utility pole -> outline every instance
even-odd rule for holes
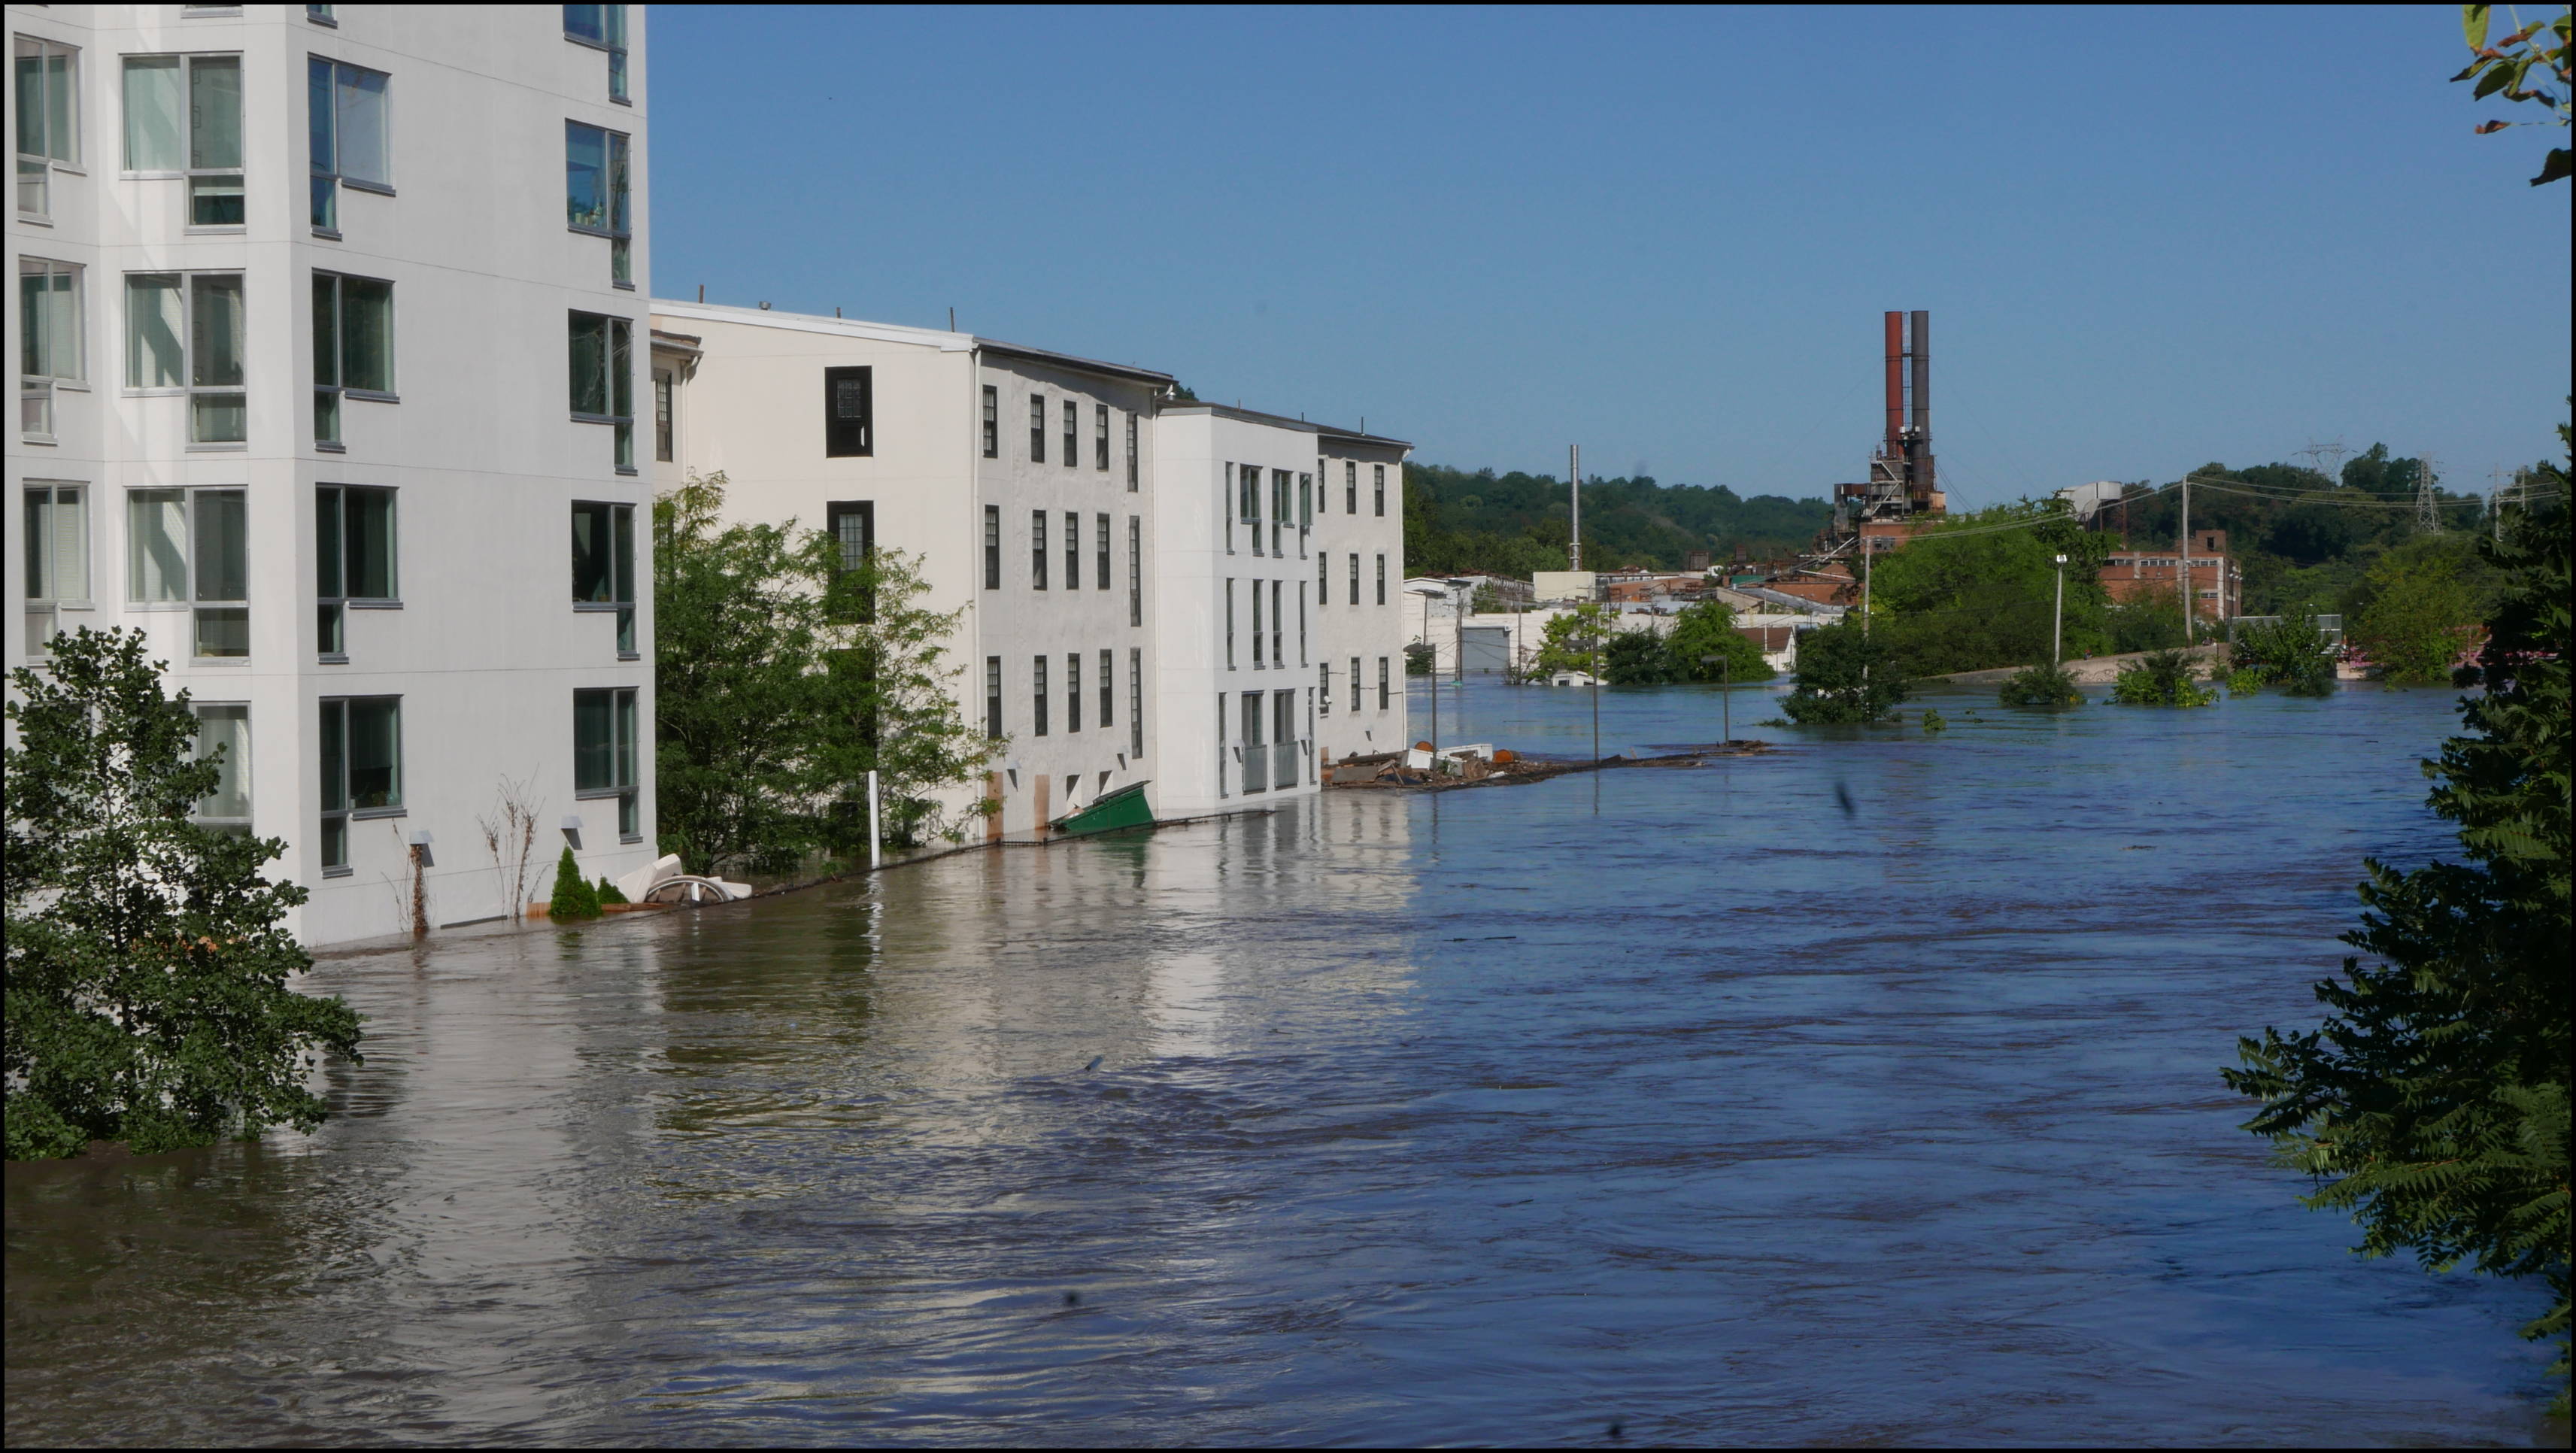
[[[2191,574],[2189,509],[2191,476],[2187,473],[2181,483],[2180,496],[2180,528],[2178,534],[2179,556],[2179,581],[2186,637],[2186,650],[2195,644],[2196,593]]]
[[[1570,560],[1569,570],[1579,572],[1582,568],[1580,540],[1580,486],[1579,445],[1569,445],[1569,480],[1571,507]]]
[[[2063,553],[2054,555],[2056,573],[2055,612],[2053,624],[2052,655],[2052,669],[2062,669],[2062,629],[2064,568],[2069,558]]]
[[[2502,540],[2502,526],[2501,509],[2507,472],[2500,466],[2491,470],[2490,516],[2494,540],[2500,544]]]

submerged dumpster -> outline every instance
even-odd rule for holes
[[[1067,835],[1083,835],[1151,826],[1155,820],[1145,795],[1146,782],[1140,781],[1101,796],[1088,806],[1069,812],[1050,823],[1055,832]]]

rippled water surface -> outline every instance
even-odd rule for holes
[[[2094,707],[2057,717],[1940,700],[1954,727],[1791,739],[1779,755],[1425,797],[1360,793],[1151,837],[963,855],[738,908],[332,959],[315,978],[371,1016],[366,1065],[336,1070],[323,1132],[148,1160],[9,1168],[7,1433],[11,1442],[1534,1443],[1628,1441],[2346,1443],[2530,1441],[2546,1357],[2512,1335],[2541,1294],[2349,1256],[2350,1227],[2299,1208],[2215,1077],[2238,1032],[2313,1018],[2306,982],[2334,964],[2362,854],[2415,862],[2444,847],[2414,764],[2450,725],[2449,695],[2352,690],[2322,704],[2257,697],[2190,714]],[[1588,753],[1587,698],[1474,686],[1443,701],[1443,737]],[[1604,696],[1605,751],[1714,738],[1716,696],[1680,689]],[[1737,735],[1770,703],[1738,693]]]

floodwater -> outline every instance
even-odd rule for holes
[[[1338,792],[1299,809],[1106,842],[966,854],[749,906],[332,959],[314,978],[370,1015],[367,1064],[332,1072],[333,1121],[317,1135],[147,1159],[8,1168],[7,1439],[41,1443],[1508,1443],[1653,1442],[1986,1443],[2483,1443],[2543,1438],[2544,1352],[2513,1336],[2543,1292],[2354,1258],[2341,1218],[2302,1211],[2216,1078],[2238,1032],[2313,1020],[2306,982],[2334,966],[2363,854],[2418,862],[2445,844],[2414,764],[2451,725],[2449,693],[2352,689],[2324,703],[2253,697],[2192,713],[2093,706],[2056,716],[1937,698],[1953,729],[1793,734],[1780,754],[1433,796]],[[1588,695],[1478,686],[1443,694],[1443,737],[1588,753]],[[1714,739],[1717,696],[1682,688],[1604,694],[1605,751]],[[1736,735],[1773,706],[1739,691]]]

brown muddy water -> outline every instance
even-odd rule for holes
[[[2449,695],[2361,689],[2324,702],[2242,699],[2197,713],[2093,707],[2054,717],[1941,699],[1949,733],[1770,734],[1785,750],[1684,771],[1591,774],[1506,793],[1336,794],[1294,810],[1123,840],[967,855],[753,905],[333,959],[314,978],[370,1016],[366,1065],[334,1069],[322,1132],[149,1159],[9,1167],[6,1180],[9,1443],[1504,1443],[1625,1442],[2529,1443],[2547,1355],[2513,1337],[2542,1293],[2352,1257],[2340,1219],[2301,1211],[2215,1077],[2238,1032],[2313,1018],[2306,982],[2334,966],[2362,854],[2417,862],[2445,846],[2414,764],[2449,726]],[[1589,703],[1579,693],[1470,687],[1443,700],[1446,736],[1588,751]],[[1714,697],[1678,688],[1609,698],[1610,751],[1713,739]],[[1736,734],[1768,704],[1740,693]]]

